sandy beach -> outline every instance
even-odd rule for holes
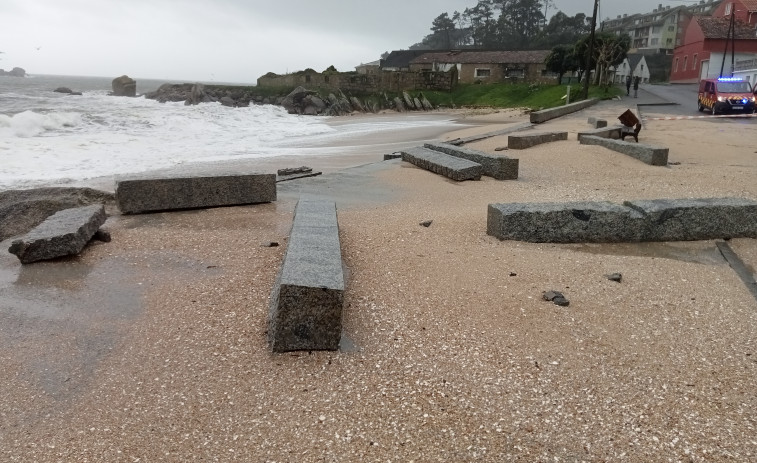
[[[486,210],[489,203],[723,197],[757,198],[757,119],[648,121],[639,142],[670,147],[669,167],[652,166],[602,147],[578,144],[575,133],[588,128],[587,116],[601,116],[611,122],[634,102],[623,98],[539,125],[537,131],[568,130],[568,139],[524,150],[496,151],[507,144],[507,136],[495,136],[465,146],[520,159],[519,180],[455,182],[398,160],[382,161],[382,153],[292,158],[259,162],[262,172],[308,164],[324,175],[278,184],[278,201],[268,204],[129,216],[113,215],[105,222],[113,241],[91,243],[79,257],[22,266],[13,254],[0,254],[0,363],[0,460],[12,462],[506,462],[744,462],[757,460],[757,303],[711,241],[628,244],[540,244],[498,240],[486,234]],[[343,351],[272,354],[266,344],[266,318],[272,286],[284,254],[294,207],[301,194],[328,197],[337,202],[342,253],[346,272]],[[441,141],[491,132],[528,119],[521,111],[481,111],[456,114],[468,127],[437,136]],[[757,265],[757,239],[730,239],[729,244],[753,271]],[[545,290],[562,291],[571,303],[564,308],[541,299]],[[606,276],[617,271],[624,276],[619,284]]]

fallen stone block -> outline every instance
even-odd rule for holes
[[[239,205],[271,202],[276,200],[276,175],[260,173],[216,172],[209,174],[198,173],[188,175],[183,171],[162,171],[158,174],[148,174],[118,178],[116,182],[115,196],[117,205],[123,214],[131,214],[160,211]]]
[[[456,181],[473,180],[480,180],[483,170],[483,168],[481,164],[465,159],[452,156],[444,153],[421,147],[415,147],[401,151],[403,161],[411,163],[423,169],[428,170]]]
[[[617,139],[621,139],[621,134],[622,126],[617,125],[613,126],[604,127],[582,131],[578,132],[577,138],[580,143],[584,136],[595,136],[604,138]]]
[[[519,160],[505,156],[497,156],[476,150],[453,145],[446,143],[426,143],[423,147],[436,151],[477,163],[482,166],[482,174],[500,180],[513,180],[518,178]]]
[[[537,145],[556,141],[567,140],[567,132],[535,132],[537,133],[517,134],[508,135],[508,149],[526,149]]]
[[[515,240],[531,242],[551,242],[560,243],[583,242],[616,242],[639,241],[645,229],[644,215],[632,209],[608,202],[570,202],[566,203],[522,203],[488,204],[487,233],[501,240]]]
[[[599,100],[592,98],[594,99],[588,99],[553,108],[532,112],[530,115],[530,123],[541,123],[559,117],[576,112],[596,104]]]
[[[648,225],[642,238],[643,241],[671,241],[702,240],[724,238],[757,238],[757,202],[749,199],[739,198],[701,198],[699,199],[664,199],[625,201],[624,205],[644,215]]]
[[[61,210],[49,217],[40,224],[19,239],[12,242],[8,252],[16,255],[23,264],[78,254],[92,238],[107,218],[103,205],[91,205],[82,207]]]
[[[296,207],[293,223],[283,263],[272,292],[268,320],[268,339],[273,352],[282,352],[298,350],[338,350],[341,335],[344,294],[344,282],[336,208],[335,203],[330,201],[300,199]]]
[[[593,116],[588,118],[588,123],[593,126],[592,127],[596,129],[605,127],[608,125],[607,120],[595,117],[594,118]]]
[[[580,138],[580,144],[591,145],[599,145],[620,153],[625,154],[641,161],[647,164],[657,166],[667,166],[669,148],[622,141],[594,136],[584,136]]]

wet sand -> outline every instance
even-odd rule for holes
[[[653,121],[642,130],[640,142],[670,146],[670,167],[654,167],[597,146],[578,145],[575,136],[590,115],[604,116],[612,123],[630,102],[614,101],[541,125],[535,130],[568,130],[570,139],[520,151],[494,151],[507,144],[507,136],[494,137],[467,146],[521,159],[518,181],[454,182],[397,160],[379,162],[381,154],[302,158],[276,168],[306,165],[325,170],[322,176],[279,183],[279,200],[270,204],[108,218],[112,242],[91,244],[80,257],[23,266],[10,254],[0,256],[0,360],[0,461],[261,461],[272,462],[337,461],[748,461],[757,459],[757,337],[757,303],[718,252],[714,241],[631,244],[538,244],[498,240],[486,234],[486,205],[493,202],[565,201],[737,196],[757,199],[757,121]],[[265,321],[271,288],[282,259],[295,203],[301,194],[333,198],[337,203],[343,256],[348,277],[343,329],[352,346],[343,352],[270,353],[265,340]],[[492,131],[527,117],[504,112],[465,116],[476,125],[438,136],[444,140]],[[757,239],[733,239],[729,244],[753,271],[757,264]],[[546,290],[562,290],[571,304],[562,308],[540,298]],[[622,282],[609,281],[606,274],[622,272]],[[280,247],[260,246],[275,240]]]

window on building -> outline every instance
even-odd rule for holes
[[[491,75],[491,69],[489,68],[476,68],[475,71],[475,77],[477,78],[481,78],[490,77]]]
[[[524,70],[522,69],[508,69],[506,75],[507,73],[507,77],[517,77],[521,78],[525,76]]]
[[[693,57],[692,69],[695,70],[697,69],[698,58],[698,54],[694,54]]]
[[[687,70],[687,66],[688,58],[687,56],[684,57],[683,66],[683,71],[685,71]]]
[[[658,44],[658,38],[652,38],[650,44],[653,46]]]
[[[675,58],[674,68],[673,72],[678,72],[679,58]]]
[[[675,26],[671,25],[672,26],[668,26],[668,31],[673,32],[675,30]]]
[[[733,8],[733,3],[728,3],[726,6],[724,15],[728,17],[731,13]]]

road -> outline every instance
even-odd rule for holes
[[[709,122],[723,124],[745,124],[752,125],[757,124],[757,117],[746,117],[742,114],[735,114],[731,117],[723,116],[712,117],[708,111],[699,112],[697,102],[698,84],[648,84],[640,87],[638,100],[639,110],[646,120],[657,117],[700,117]]]

